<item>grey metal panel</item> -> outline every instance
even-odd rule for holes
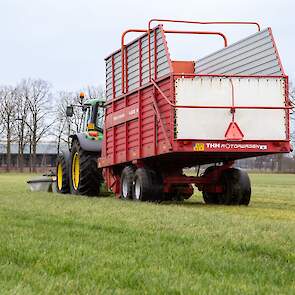
[[[135,83],[139,82],[139,78],[140,77],[136,76],[133,78],[129,79],[128,83],[129,81],[128,86],[129,86]]]
[[[142,86],[149,81],[149,66],[148,43],[148,35],[145,35],[140,39],[126,46],[127,64],[127,77],[126,77],[129,91],[139,87],[139,61],[141,57]],[[165,47],[163,37],[159,29],[156,30],[157,58],[157,76],[160,77],[170,72],[168,58],[166,55]],[[121,50],[114,54],[114,75],[115,93],[116,97],[122,94],[122,75]],[[111,99],[113,95],[112,58],[110,56],[106,61],[106,93],[107,99]],[[154,75],[154,61],[155,57],[154,42],[154,36],[155,32],[152,32],[150,36],[151,43],[150,44],[150,48],[151,74]],[[139,43],[141,40],[141,52],[139,52]]]
[[[170,73],[170,68],[165,68],[160,71],[159,70],[157,74],[159,78],[160,75],[161,77]]]
[[[274,53],[273,49],[272,52],[268,53],[268,55],[266,51],[259,54],[249,56],[249,57],[241,59],[237,58],[234,62],[229,61],[229,64],[223,63],[222,63],[217,66],[213,67],[211,67],[210,71],[211,73],[216,72],[218,72],[222,74],[232,72],[230,73],[234,73],[238,74],[243,72],[247,72],[248,69],[250,74],[252,68],[257,66],[257,67],[267,62],[274,61]]]
[[[262,31],[243,39],[235,43],[234,43],[227,47],[219,50],[213,53],[198,61],[199,65],[203,65],[201,64],[206,63],[209,61],[207,59],[213,60],[221,58],[223,56],[227,55],[228,53],[237,51],[240,47],[245,47],[245,45],[258,44],[256,43],[264,39],[264,37],[269,38],[270,38],[268,30],[267,29]]]
[[[203,65],[199,65],[199,71],[204,71],[208,69],[210,69],[210,71],[215,71],[227,66],[233,64],[237,62],[244,62],[242,61],[248,59],[248,61],[254,58],[258,59],[265,56],[272,55],[275,53],[272,44],[268,43],[261,46],[254,48],[251,50],[244,52],[234,52],[227,55],[226,58],[216,63],[216,60],[210,62]],[[241,58],[242,55],[242,60]]]
[[[195,73],[200,74],[225,74],[258,75],[283,75],[275,49],[269,29],[267,29],[252,35],[227,47],[205,57],[195,62]]]
[[[133,78],[137,77],[138,80],[139,78],[139,70],[138,68],[134,68],[132,72],[130,71],[128,71],[128,76],[129,80],[133,79]]]
[[[112,63],[111,58],[108,58],[106,61],[106,98],[107,100],[111,99],[113,95],[112,90]]]

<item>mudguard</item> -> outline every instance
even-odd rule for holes
[[[69,137],[73,138],[72,139],[72,143],[74,139],[78,140],[81,147],[84,151],[94,152],[101,153],[102,140],[92,139],[87,138],[85,133],[78,133]]]

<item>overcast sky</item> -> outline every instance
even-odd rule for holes
[[[89,84],[104,86],[104,58],[113,51],[119,48],[121,32],[129,28],[146,28],[149,18],[171,18],[204,21],[232,20],[241,21],[258,21],[263,27],[272,27],[277,46],[286,72],[295,83],[295,1],[291,0],[199,0],[192,1],[186,0],[126,0],[122,1],[104,0],[0,0],[0,84],[15,84],[23,78],[41,78],[50,82],[56,90],[77,90]],[[216,37],[195,36],[170,39],[168,45],[174,59],[195,60],[222,47],[222,42]],[[226,33],[231,43],[255,32],[255,27],[218,27],[210,26],[211,30],[220,30]],[[204,30],[209,28],[199,26],[198,29]]]

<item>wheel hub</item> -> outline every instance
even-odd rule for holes
[[[62,183],[63,179],[61,178],[63,178],[62,167],[61,163],[59,163],[57,169],[57,185],[59,190],[63,189],[62,188]]]
[[[72,164],[72,183],[75,190],[77,190],[79,185],[80,175],[80,165],[79,154],[76,152],[73,157]]]
[[[135,184],[135,198],[136,200],[140,200],[141,191],[141,187],[139,179],[136,179]]]
[[[122,186],[122,192],[123,198],[125,198],[126,200],[128,193],[128,183],[126,179],[127,178],[123,178],[122,183],[123,181]]]

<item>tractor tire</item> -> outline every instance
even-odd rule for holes
[[[70,180],[70,189],[71,193],[77,195],[98,196],[100,191],[100,185],[102,181],[102,176],[101,171],[97,167],[97,159],[99,156],[97,153],[84,151],[77,140],[75,140],[72,145],[71,151]]]
[[[163,190],[161,178],[155,171],[145,168],[138,168],[135,173],[134,178],[133,195],[133,199],[136,201],[157,201],[161,200],[162,196],[162,190]]]
[[[126,166],[123,170],[121,174],[120,183],[120,195],[122,200],[126,200],[134,198],[133,197],[133,184],[135,175],[135,171],[134,167],[130,166]]]
[[[65,154],[60,154],[59,156],[58,154],[56,165],[56,188],[58,193],[66,194],[70,192],[69,177],[69,160],[66,156]]]
[[[233,168],[229,168],[222,173],[221,180],[224,191],[222,194],[222,204],[229,205],[247,205],[250,203],[251,193],[251,185],[249,177],[246,172],[239,169]]]
[[[210,192],[202,191],[203,201],[204,199],[205,204],[220,204],[222,200],[221,199],[221,193],[214,193]],[[205,176],[210,173],[215,169],[216,169],[215,166],[211,166],[207,168],[204,173],[203,176]]]

